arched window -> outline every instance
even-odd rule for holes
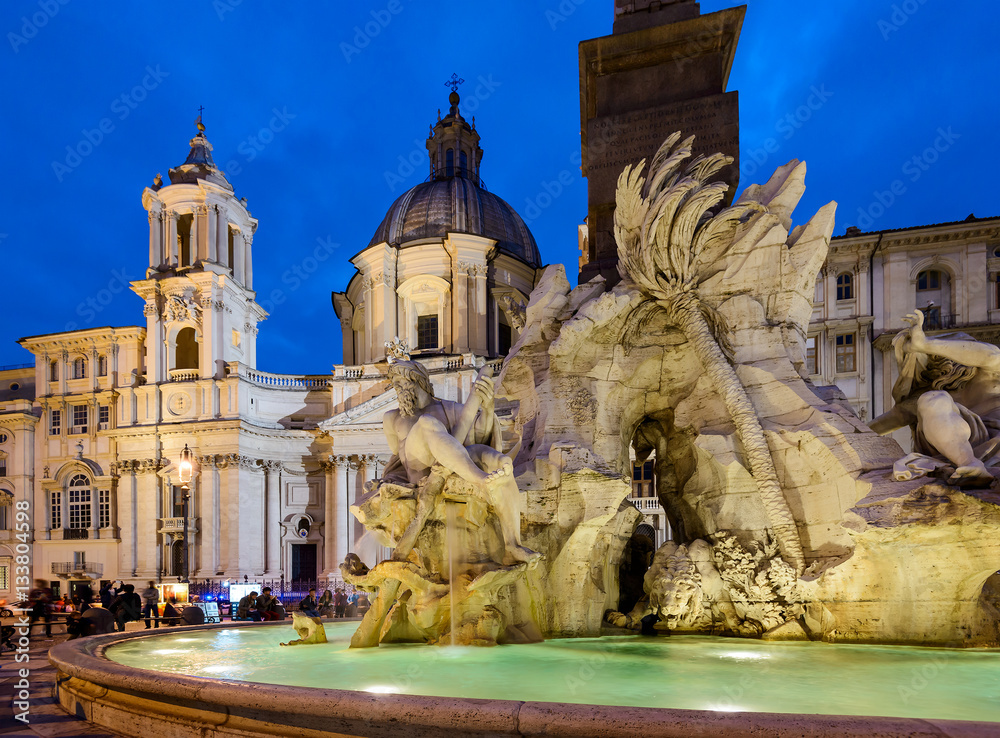
[[[936,270],[926,270],[919,273],[917,279],[917,291],[923,291],[936,290],[940,289],[942,280],[940,271]]]
[[[463,177],[468,175],[468,159],[467,155],[465,151],[460,151],[460,173]]]
[[[89,478],[83,474],[76,474],[70,481],[67,492],[67,501],[68,529],[83,530],[91,528],[92,492]]]
[[[97,376],[107,376],[107,356],[102,354],[98,356],[97,365]]]
[[[14,497],[12,492],[6,489],[0,488],[0,531],[6,531],[11,529],[13,518],[13,513]]]
[[[86,378],[86,359],[79,357],[73,360],[73,379],[79,379]]]
[[[446,176],[450,177],[454,175],[454,150],[449,148],[446,152]]]
[[[837,276],[837,300],[848,300],[854,298],[853,277],[849,272],[843,272]]]
[[[174,369],[197,369],[199,365],[198,358],[198,346],[195,329],[191,327],[185,327],[178,332],[176,340],[175,363]]]

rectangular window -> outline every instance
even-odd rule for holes
[[[653,480],[654,476],[653,469],[653,461],[649,460],[644,462],[633,462],[633,486],[632,497],[654,497]]]
[[[97,376],[107,376],[107,355],[100,355],[98,358],[97,368],[98,366]]]
[[[56,530],[62,528],[62,518],[61,491],[55,490],[50,493],[50,503],[49,507],[50,517],[50,529]]]
[[[110,490],[99,490],[99,526],[103,529],[111,526],[111,519]]]
[[[7,477],[7,462],[6,458],[0,456],[0,477]]]
[[[89,488],[79,489],[75,489],[71,487],[68,491],[68,527],[71,529],[85,529],[90,527],[91,523],[91,492]]]
[[[59,435],[61,432],[61,410],[52,410],[50,414],[50,429],[49,431],[50,435]]]
[[[102,429],[106,429],[108,427],[110,420],[110,411],[109,406],[99,406],[99,419],[98,421]]]
[[[85,405],[78,405],[72,407],[72,422],[71,433],[84,433],[87,431],[88,419],[88,407]]]
[[[49,374],[50,381],[58,381],[58,363],[55,361],[51,361],[49,369],[50,369]]]
[[[0,565],[0,590],[6,590],[10,589],[9,568],[9,564]]]
[[[438,315],[432,315],[418,316],[417,321],[417,350],[438,348]]]
[[[806,353],[805,360],[807,373],[810,375],[815,375],[819,374],[819,368],[817,338],[815,336],[806,338]]]
[[[856,371],[856,355],[855,334],[850,334],[836,335],[836,368],[838,373],[848,373]]]

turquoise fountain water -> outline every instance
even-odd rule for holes
[[[1000,651],[766,642],[752,640],[704,637],[645,638],[633,636],[554,640],[538,644],[481,648],[384,645],[377,649],[349,650],[348,643],[357,623],[326,624],[329,644],[283,648],[276,645],[295,636],[290,626],[259,626],[188,632],[131,640],[107,649],[106,655],[113,661],[136,668],[219,679],[400,694],[710,710],[929,718],[1000,722]]]

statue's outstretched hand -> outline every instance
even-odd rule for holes
[[[906,315],[903,319],[910,327],[908,330],[912,347],[918,351],[922,351],[926,338],[923,328],[924,318],[923,313],[919,310],[915,310],[914,312]]]
[[[488,408],[493,406],[495,391],[493,380],[488,377],[481,377],[475,382],[474,389],[482,406]]]

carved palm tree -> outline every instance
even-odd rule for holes
[[[733,366],[724,317],[699,298],[698,285],[725,268],[723,258],[736,241],[735,230],[767,209],[762,203],[750,201],[712,213],[730,187],[725,182],[707,180],[734,160],[721,154],[697,157],[681,168],[691,155],[693,136],[677,145],[681,133],[675,133],[666,140],[653,158],[648,182],[641,175],[646,161],[626,167],[619,179],[616,197],[615,228],[620,274],[650,299],[641,304],[632,320],[633,330],[640,330],[656,314],[665,313],[668,320],[685,334],[731,417],[783,558],[801,574],[804,568],[804,557],[795,522],[781,489],[766,438],[752,403]]]

